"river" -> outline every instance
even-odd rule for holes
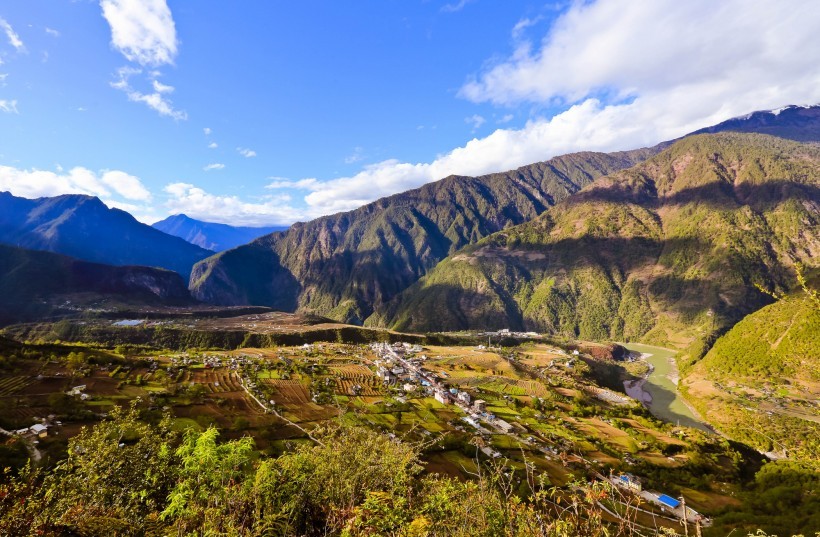
[[[652,366],[652,370],[645,380],[636,382],[630,390],[633,397],[643,395],[643,400],[653,415],[665,421],[699,429],[709,431],[708,427],[697,419],[694,413],[683,400],[677,389],[678,372],[674,357],[676,352],[668,349],[633,343],[622,344],[631,351],[642,353],[645,361]],[[638,393],[641,389],[643,394]]]

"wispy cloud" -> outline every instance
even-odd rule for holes
[[[207,136],[208,136],[212,133],[212,129],[208,127],[204,127],[206,128],[203,128],[203,133]]]
[[[9,42],[17,51],[21,51],[25,49],[25,47],[22,41],[19,36],[14,30],[10,24],[4,19],[0,17],[0,29],[2,29],[6,36]]]
[[[17,106],[17,100],[12,100],[0,99],[0,111],[7,113],[15,113],[15,114],[19,113]]]
[[[152,93],[144,93],[131,86],[130,77],[143,73],[141,69],[126,66],[121,68],[117,72],[118,79],[111,83],[112,87],[121,91],[125,92],[129,100],[133,102],[141,102],[158,113],[162,116],[170,117],[176,120],[186,120],[188,117],[186,112],[174,108],[172,101],[163,95],[173,91],[173,87],[162,84],[155,80],[152,81],[152,86],[154,90]]]
[[[442,12],[451,12],[449,13],[461,11],[466,5],[474,1],[475,0],[459,0],[458,2],[454,3],[445,4],[441,9]]]
[[[266,189],[284,189],[288,188],[306,190],[314,190],[320,187],[320,182],[315,178],[306,178],[298,180],[290,180],[286,178],[276,177],[271,177],[272,182],[265,186]]]
[[[154,66],[173,63],[178,49],[178,43],[174,21],[166,0],[101,0],[101,5],[103,16],[109,24],[112,34],[111,44],[130,61],[146,66]]]
[[[208,148],[212,149],[216,149],[218,146],[219,145],[215,142],[212,142],[208,144]]]
[[[364,147],[358,146],[354,148],[352,153],[344,158],[344,162],[347,164],[351,164],[356,163],[361,161],[365,159],[364,152]]]
[[[205,171],[220,170],[225,168],[225,165],[221,163],[212,163],[207,165],[202,169]]]
[[[254,150],[246,148],[238,147],[237,152],[241,155],[247,158],[257,157],[257,153]]]
[[[518,21],[514,26],[511,33],[513,40],[519,40],[522,36],[526,29],[535,25],[543,19],[542,15],[532,18],[523,18]]]
[[[472,125],[472,132],[476,132],[486,121],[486,119],[480,115],[475,114],[466,118],[465,119],[465,123]]]
[[[508,123],[514,119],[514,115],[512,114],[506,114],[496,122],[500,123],[498,124],[503,124]]]
[[[176,89],[172,86],[161,83],[155,79],[152,81],[152,85],[156,93],[164,94],[165,93],[172,93]]]
[[[127,59],[145,68],[173,64],[178,50],[178,43],[174,21],[166,0],[101,0],[100,4],[103,16],[111,27],[111,45]],[[187,113],[174,108],[172,103],[165,95],[174,91],[174,87],[158,81],[160,74],[156,69],[144,73],[152,88],[148,91],[137,89],[129,81],[130,76],[143,74],[144,70],[132,67],[125,67],[118,70],[118,79],[110,85],[124,92],[130,101],[143,103],[161,115],[178,120],[187,120]]]
[[[57,30],[53,29],[49,27],[45,27],[45,32],[49,35],[53,36],[54,37],[60,37],[61,33]]]

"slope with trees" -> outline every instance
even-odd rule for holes
[[[125,266],[119,267],[87,262],[49,252],[30,250],[0,244],[0,310],[0,325],[44,318],[59,312],[75,314],[93,308],[99,309],[106,304],[154,305],[158,304],[185,305],[194,304],[180,275],[169,270],[137,266]]]
[[[781,291],[791,285],[794,262],[802,261],[813,267],[820,256],[820,151],[817,147],[762,135],[728,133],[687,137],[645,163],[601,179],[533,221],[493,235],[452,255],[366,322],[405,331],[452,330],[471,328],[513,328],[546,331],[589,340],[637,340],[687,348],[682,366],[703,355],[717,335],[748,314],[772,300],[753,286],[758,281]]]
[[[601,176],[630,166],[657,152],[656,148],[611,154],[581,153],[563,156],[508,172],[475,177],[452,176],[411,191],[381,199],[353,211],[295,224],[285,232],[275,233],[233,250],[215,255],[194,267],[190,284],[193,295],[202,301],[224,305],[252,304],[269,306],[284,311],[311,311],[345,322],[360,324],[378,307],[417,280],[449,254],[494,232],[529,220]]]

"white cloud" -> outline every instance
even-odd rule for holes
[[[459,0],[458,2],[450,4],[445,4],[441,9],[442,12],[457,12],[462,10],[466,5],[470,3],[475,0]]]
[[[19,52],[25,49],[24,45],[18,34],[14,30],[10,24],[4,19],[0,17],[0,27],[4,32],[10,44]]]
[[[364,156],[364,151],[363,147],[357,146],[350,155],[344,158],[344,162],[347,164],[351,164],[362,161],[365,157]]]
[[[158,81],[155,78],[152,82],[153,87],[155,92],[160,94],[165,93],[172,93],[176,89],[172,86],[163,84]]]
[[[257,153],[253,150],[246,148],[238,147],[237,150],[238,153],[247,158],[257,157]]]
[[[150,201],[151,194],[138,178],[121,171],[114,170],[104,172],[101,178],[102,182],[111,188],[121,196],[129,200],[146,201]]]
[[[235,196],[221,196],[209,193],[203,189],[187,183],[174,183],[166,186],[164,190],[170,197],[165,206],[171,214],[182,213],[198,219],[235,225],[248,225],[255,226],[287,224],[310,217],[304,211],[296,209],[286,204],[288,196],[279,196],[267,197],[264,202],[254,203],[243,201]]]
[[[54,37],[60,37],[61,33],[57,30],[53,29],[49,27],[45,27],[45,32],[49,35],[50,35]]]
[[[173,64],[178,48],[178,43],[174,21],[166,0],[100,0],[101,12],[111,28],[111,44],[128,60],[144,67]],[[174,108],[172,103],[165,95],[174,91],[174,87],[157,81],[160,73],[157,69],[145,73],[151,85],[151,90],[147,91],[134,88],[129,81],[130,76],[142,74],[142,69],[124,67],[117,70],[118,80],[110,84],[115,88],[125,92],[131,102],[140,102],[164,116],[179,120],[187,120],[187,113]]]
[[[518,21],[514,26],[511,33],[513,39],[516,40],[520,39],[525,30],[535,25],[542,20],[541,16],[533,18],[524,18]]]
[[[19,113],[17,106],[17,100],[12,100],[0,99],[0,111],[7,113],[15,113],[15,114]]]
[[[507,123],[513,120],[515,115],[511,114],[505,114],[502,118],[498,120],[499,125],[500,124]]]
[[[225,165],[221,163],[212,163],[207,165],[202,169],[205,171],[220,170],[225,168]]]
[[[275,177],[271,177],[272,182],[265,186],[266,189],[281,189],[288,188],[304,190],[315,190],[321,187],[322,183],[316,178],[307,178],[299,180],[290,180],[285,178]]]
[[[112,34],[112,45],[130,61],[143,65],[153,65],[172,64],[177,52],[178,43],[174,21],[166,0],[100,0],[103,16],[109,24]]]
[[[486,122],[485,118],[477,114],[472,115],[472,116],[465,118],[465,123],[472,125],[472,132],[474,132],[482,126]]]
[[[203,131],[206,136],[210,135],[212,132],[211,128],[207,127],[203,128]]]
[[[155,208],[148,205],[144,205],[130,203],[108,199],[101,200],[109,207],[119,209],[129,213],[142,223],[151,224],[159,220]]]
[[[212,149],[216,149],[218,146],[219,145],[215,142],[212,142],[208,144],[208,148]]]
[[[551,117],[533,117],[522,129],[499,129],[482,139],[474,139],[428,163],[409,163],[391,160],[368,166],[355,175],[318,183],[304,199],[313,211],[322,214],[351,209],[370,201],[454,174],[475,175],[510,169],[578,150],[616,151],[652,145],[754,110],[776,108],[785,104],[820,103],[820,48],[816,46],[816,29],[820,23],[820,3],[812,1],[774,3],[759,1],[733,0],[716,4],[708,0],[640,2],[628,0],[603,0],[574,3],[553,25],[539,47],[521,43],[507,60],[489,68],[462,88],[461,95],[475,101],[507,105],[535,103],[537,107],[564,107],[563,111]]]
[[[0,191],[8,191],[17,196],[29,198],[48,197],[66,194],[82,194],[105,198],[111,196],[113,191],[127,200],[142,201],[150,201],[151,195],[138,178],[118,170],[107,170],[97,173],[83,167],[75,167],[64,173],[60,166],[57,172],[35,169],[27,170],[6,166],[0,166]]]
[[[634,2],[627,0],[600,0],[596,2],[575,3],[556,21],[540,45],[521,44],[510,58],[488,69],[462,88],[462,96],[477,102],[489,101],[499,104],[513,104],[525,101],[543,103],[556,98],[564,102],[578,102],[603,90],[612,91],[618,96],[644,95],[677,87],[724,86],[729,90],[739,90],[752,79],[770,85],[782,80],[787,84],[802,72],[816,77],[820,49],[816,46],[816,31],[820,18],[820,4],[811,0],[772,2],[764,0],[732,0],[716,3],[709,0]]]
[[[159,93],[144,94],[137,91],[129,91],[128,96],[129,100],[136,102],[142,102],[152,109],[156,111],[161,115],[171,117],[177,120],[187,120],[187,112],[174,109],[170,100],[166,99]]]
[[[132,87],[130,80],[131,76],[142,74],[141,69],[126,66],[118,69],[117,73],[118,79],[110,83],[112,87],[121,91],[125,92],[129,100],[133,102],[141,102],[158,113],[162,116],[170,117],[176,120],[186,120],[188,116],[186,112],[175,109],[171,100],[162,94],[173,90],[173,87],[159,83],[156,79],[152,80],[153,93],[144,93]],[[152,76],[156,74],[152,72]]]

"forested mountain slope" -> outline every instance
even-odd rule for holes
[[[138,266],[111,266],[87,262],[53,253],[0,245],[0,325],[41,318],[59,311],[87,311],[94,308],[99,308],[113,300],[117,302],[135,305],[156,304],[194,304],[179,273],[168,270]]]
[[[688,137],[644,163],[600,179],[531,222],[495,234],[452,255],[372,317],[367,324],[382,325],[405,331],[508,327],[548,331],[589,340],[639,340],[689,348],[689,357],[701,356],[714,336],[771,300],[753,286],[756,282],[781,290],[794,281],[790,272],[796,260],[815,266],[820,257],[820,148],[763,135],[725,133]]]
[[[817,466],[820,453],[820,336],[820,303],[811,299],[801,290],[747,316],[722,336],[682,382],[681,387],[703,416],[720,429],[735,438],[765,451],[772,451],[808,461]]]
[[[312,311],[341,321],[359,324],[377,308],[418,279],[449,254],[492,233],[529,220],[603,175],[629,167],[656,153],[658,148],[611,154],[581,153],[567,155],[507,172],[475,177],[451,176],[417,189],[381,199],[355,210],[296,224],[286,231],[263,237],[247,245],[216,255],[195,266],[189,287],[196,298],[207,302],[224,305],[252,304],[269,306],[284,311]]]

